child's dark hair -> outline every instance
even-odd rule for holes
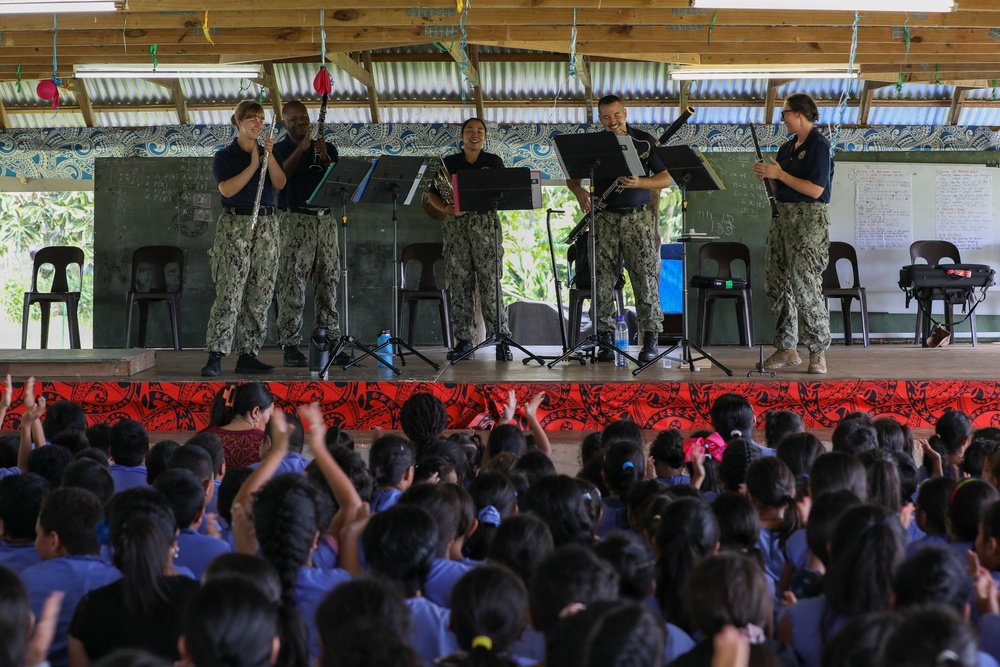
[[[506,566],[519,575],[526,585],[530,585],[534,574],[539,564],[553,552],[554,544],[548,525],[536,515],[531,513],[520,513],[511,516],[504,520],[496,532],[488,552],[488,560]]]
[[[832,451],[845,453],[857,456],[863,452],[879,448],[878,434],[871,422],[858,419],[842,419],[834,430],[832,437]]]
[[[529,489],[522,506],[520,497],[519,505],[523,511],[533,511],[547,523],[552,534],[554,543],[557,547],[573,543],[592,545],[594,538],[591,521],[580,487],[572,478],[563,475],[540,478]]]
[[[703,501],[691,498],[682,498],[671,503],[663,509],[656,527],[656,539],[659,555],[657,562],[656,587],[656,597],[664,617],[668,621],[690,632],[691,624],[684,611],[682,595],[684,584],[697,564],[712,553],[719,541],[719,527],[709,505]]]
[[[548,644],[546,665],[550,667],[622,667],[636,665],[661,665],[664,656],[667,633],[661,618],[646,605],[630,600],[601,600],[588,606],[582,611],[559,621]]]
[[[642,429],[636,422],[629,418],[625,418],[608,423],[602,432],[600,441],[602,449],[612,443],[623,440],[630,442],[641,448],[645,446],[645,435]]]
[[[673,469],[679,469],[684,465],[685,457],[683,446],[683,435],[676,429],[668,429],[658,433],[651,445],[649,453],[655,463],[661,463]]]
[[[86,437],[85,431],[81,429],[67,429],[53,436],[50,440],[50,445],[59,446],[69,450],[73,455],[89,447],[89,443]]]
[[[503,519],[512,515],[516,507],[516,492],[509,480],[499,473],[484,470],[469,484],[469,491],[476,509],[478,526],[474,533],[464,543],[464,554],[472,560],[485,560]]]
[[[85,489],[95,495],[103,507],[110,500],[114,493],[114,481],[109,468],[89,458],[73,460],[65,469],[62,479],[62,487],[69,488]]]
[[[189,529],[198,517],[204,506],[206,498],[204,487],[194,474],[188,470],[182,469],[173,469],[166,471],[158,477],[153,487],[162,493],[170,502],[179,528],[184,529]]]
[[[726,492],[716,497],[711,504],[712,511],[715,515],[719,529],[720,550],[750,556],[762,564],[763,555],[758,544],[761,527],[759,515],[746,495],[735,492]]]
[[[895,512],[875,505],[853,505],[843,514],[832,532],[830,542],[830,567],[823,579],[823,588],[830,610],[849,616],[871,611],[880,611],[888,609],[891,593],[891,584],[894,571],[903,560],[906,537]]]
[[[574,479],[582,495],[587,513],[590,520],[591,532],[596,535],[599,529],[603,511],[602,497],[600,492],[596,486],[588,480],[579,477]]]
[[[655,479],[645,479],[633,486],[629,493],[626,504],[629,526],[641,532],[643,525],[645,506],[655,497],[667,493],[668,488]]]
[[[921,549],[902,563],[895,572],[893,583],[893,590],[895,594],[895,608],[900,611],[905,608],[931,604],[942,604],[950,607],[958,613],[963,614],[972,595],[972,582],[960,557],[952,550],[944,546],[932,545]]]
[[[146,474],[146,480],[148,485],[152,485],[158,476],[168,469],[168,462],[173,453],[180,448],[180,444],[172,440],[163,440],[152,445],[149,450],[145,458]]]
[[[177,449],[168,460],[168,470],[181,469],[191,472],[202,484],[210,482],[214,479],[215,474],[212,459],[208,452],[199,447],[194,447],[186,445]]]
[[[35,527],[43,499],[52,486],[45,478],[33,473],[0,477],[0,520],[2,520],[5,537],[12,540],[35,540]]]
[[[454,475],[457,480],[457,475],[454,465],[444,457],[431,455],[423,457],[415,464],[413,482],[414,484],[427,482],[437,473],[439,482]]]
[[[467,667],[508,667],[510,663],[504,656],[522,633],[526,624],[528,604],[528,592],[518,576],[503,566],[485,565],[470,570],[456,584],[452,592],[451,601],[452,619],[451,628],[461,649],[468,652],[468,658],[462,663]],[[476,640],[481,637],[488,638],[488,643]]]
[[[748,441],[752,440],[755,416],[753,407],[745,397],[732,391],[721,395],[713,403],[710,410],[711,423],[715,431],[721,435],[727,442],[735,438],[742,438]]]
[[[429,393],[422,392],[413,395],[405,401],[400,410],[399,417],[400,426],[413,445],[418,459],[424,455],[423,447],[440,438],[441,434],[448,426],[448,415],[445,407],[441,400]]]
[[[105,454],[110,454],[111,434],[111,426],[103,421],[86,428],[85,432],[88,440],[91,447],[102,450]]]
[[[375,484],[381,487],[391,487],[401,482],[409,468],[413,467],[415,463],[414,452],[408,441],[398,436],[390,434],[379,438],[372,444],[369,455],[369,465],[372,478]]]
[[[341,447],[332,451],[331,455],[349,479],[363,502],[370,502],[374,494],[374,481],[367,465],[356,450]],[[320,486],[320,479],[324,487],[329,488],[326,481],[318,467],[311,466],[307,476]],[[331,490],[330,497],[335,501]]]
[[[616,600],[619,594],[618,576],[610,564],[599,557],[591,549],[578,545],[567,545],[557,549],[540,564],[532,580],[529,594],[532,617],[536,628],[547,635],[553,630],[562,612],[570,604],[588,605],[599,600]]]
[[[861,503],[860,499],[849,490],[843,489],[823,494],[814,501],[810,512],[809,521],[806,527],[806,541],[810,551],[814,555],[822,562],[825,568],[829,568],[830,564],[829,544],[834,530],[844,513],[851,507]]]
[[[556,467],[550,457],[540,450],[532,449],[525,453],[518,461],[515,466],[515,470],[525,473],[531,483],[541,477],[554,475],[558,474]]]
[[[884,653],[887,640],[899,622],[899,617],[894,613],[886,611],[863,613],[849,620],[823,647],[821,663],[822,667],[885,667]]]
[[[59,400],[47,406],[42,426],[45,438],[50,443],[56,435],[68,430],[76,430],[85,431],[88,427],[86,413],[80,404],[69,400]]]
[[[211,459],[213,468],[214,475],[218,477],[222,477],[225,460],[225,454],[222,442],[217,434],[203,431],[195,434],[185,442],[184,446],[189,447],[196,447],[201,449],[208,453]]]
[[[343,583],[328,593],[316,610],[316,626],[325,652],[335,650],[339,633],[358,631],[367,626],[376,626],[390,630],[402,637],[408,637],[411,629],[411,613],[398,587],[384,581],[369,577],[363,577]]]
[[[581,442],[579,453],[579,464],[584,467],[591,461],[598,457],[598,453],[601,449],[601,439],[602,433],[599,431],[594,431],[585,436]]]
[[[900,490],[901,502],[904,504],[914,499],[919,485],[919,472],[915,463],[911,455],[906,452],[893,452],[893,456],[896,462],[898,472],[900,480]]]
[[[6,667],[19,667],[24,664],[25,653],[31,625],[32,613],[28,591],[18,575],[7,567],[0,565],[0,663]]]
[[[172,607],[163,572],[171,547],[177,536],[178,526],[169,501],[157,490],[145,487],[137,487],[118,492],[112,499],[109,509],[110,540],[113,550],[113,563],[122,573],[124,608],[132,614],[153,614]]]
[[[839,490],[849,490],[863,501],[867,498],[867,480],[865,468],[855,456],[842,452],[831,452],[819,456],[814,463],[810,471],[810,494],[813,502],[826,493]]]
[[[982,537],[984,541],[992,538],[1000,541],[1000,502],[993,502],[986,510],[983,516],[982,523]]]
[[[881,417],[874,420],[873,424],[876,430],[880,450],[912,453],[913,445],[912,433],[907,425],[901,423],[891,417]]]
[[[330,427],[325,434],[325,444],[328,450],[332,451],[337,448],[345,448],[351,450],[355,449],[355,444],[353,438],[348,431],[338,427]]]
[[[225,423],[231,422],[238,415],[249,415],[256,408],[263,411],[275,404],[272,392],[262,383],[258,382],[244,382],[235,387],[232,407],[227,410],[227,419]]]
[[[111,461],[108,455],[103,451],[94,447],[89,447],[74,454],[73,461],[84,459],[92,460],[100,464],[104,467],[110,470]]]
[[[619,592],[621,597],[628,598],[641,602],[646,600],[652,591],[655,578],[655,563],[647,546],[634,532],[615,531],[594,545],[594,550],[596,554],[612,565],[619,577]]]
[[[232,524],[232,516],[231,512],[233,503],[241,487],[254,471],[254,470],[248,467],[242,468],[234,468],[227,470],[226,474],[221,482],[218,490],[216,507],[219,515],[222,518],[228,523]]]
[[[335,632],[325,641],[321,658],[319,662],[320,667],[356,667],[374,665],[381,667],[422,667],[425,663],[411,648],[405,638],[388,628],[377,626],[363,626]]]
[[[950,498],[956,484],[954,480],[943,476],[928,479],[921,484],[916,502],[917,511],[924,513],[926,520],[925,532],[932,534],[947,535],[948,525],[948,515]]]
[[[302,454],[304,446],[304,429],[301,420],[295,412],[283,412],[287,426],[288,440],[288,448],[290,452]],[[274,438],[273,427],[274,422],[269,420],[264,429],[264,436],[273,442]]]
[[[27,471],[42,476],[54,487],[58,486],[68,465],[72,461],[73,455],[68,449],[57,446],[44,446],[31,451],[27,460]]]
[[[804,432],[804,421],[798,413],[786,410],[772,410],[765,413],[765,439],[767,446],[776,450],[784,438],[790,435]]]
[[[454,442],[460,446],[470,464],[472,471],[478,471],[482,464],[483,456],[485,449],[482,438],[478,432],[473,431],[472,433],[458,432],[451,433],[446,439]]]
[[[456,513],[457,521],[453,539],[456,540],[463,539],[471,530],[477,518],[477,509],[471,496],[465,488],[456,484],[445,483],[436,485],[436,491],[441,494],[452,503]]]
[[[437,530],[433,517],[424,509],[418,505],[399,503],[389,509],[372,516],[362,534],[361,542],[367,561],[367,567],[372,574],[383,578],[397,586],[405,597],[412,598],[422,591],[434,560],[438,555],[436,536]]]
[[[110,452],[111,456],[117,464],[130,467],[142,465],[143,461],[149,450],[149,440],[147,431],[139,422],[129,419],[121,419],[112,427]]]
[[[446,439],[439,439],[431,443],[426,444],[419,452],[418,460],[421,456],[440,456],[448,460],[455,468],[455,472],[459,483],[472,476],[472,467],[465,449],[455,441]]]
[[[895,456],[891,453],[880,449],[864,451],[858,458],[866,470],[867,502],[885,507],[894,511],[899,511],[902,503],[900,476]]]
[[[204,667],[228,667],[236,664],[242,667],[270,667],[274,640],[279,634],[278,612],[264,594],[257,588],[235,579],[208,581],[202,585],[189,604],[183,620],[183,639],[192,663]]]
[[[527,444],[524,434],[520,428],[513,424],[497,424],[490,432],[487,444],[487,450],[491,458],[501,453],[508,452],[512,453],[519,457],[523,456],[527,450]]]
[[[795,477],[796,483],[796,500],[800,501],[809,494],[809,472],[813,464],[818,457],[825,453],[825,449],[821,442],[815,435],[804,431],[790,434],[783,438],[777,447],[776,456],[787,464]]]
[[[720,462],[719,469],[719,478],[725,490],[730,491],[739,491],[746,481],[746,474],[750,467],[761,455],[760,450],[748,441],[740,437],[730,440]]]
[[[17,433],[12,435],[0,436],[0,468],[13,468],[18,466],[17,460],[19,449],[20,436]]]
[[[435,557],[446,558],[448,553],[449,547],[457,532],[460,521],[459,516],[459,510],[452,498],[440,490],[439,485],[427,484],[418,484],[411,487],[401,495],[398,504],[419,506],[427,512],[434,520],[435,528],[426,538],[435,542]]]
[[[974,667],[979,664],[977,644],[972,630],[955,611],[947,607],[935,605],[919,608],[904,616],[899,624],[887,639],[885,651],[885,665],[905,665],[909,667]]]
[[[759,563],[753,559],[736,553],[721,553],[704,558],[692,571],[686,583],[684,595],[686,612],[694,628],[704,637],[713,637],[727,625],[731,625],[738,629],[745,629],[752,625],[766,631],[772,626],[773,600],[764,572]]]
[[[103,520],[104,514],[101,502],[95,495],[83,489],[75,488],[60,488],[51,492],[44,498],[38,516],[38,525],[47,533],[55,532],[59,538],[59,542],[69,555],[97,555],[101,549],[96,530],[97,524]]]
[[[790,468],[781,460],[776,457],[768,456],[757,460],[749,468],[746,478],[747,491],[752,501],[758,509],[785,509],[780,525],[773,531],[779,537],[779,545],[783,550],[789,536],[803,526],[795,499],[796,481]]]
[[[929,444],[937,450],[942,451],[948,454],[953,454],[959,451],[971,435],[972,431],[971,421],[968,415],[961,411],[955,410],[948,410],[941,415],[935,424],[935,433],[929,440]]]
[[[618,441],[610,443],[605,449],[602,472],[611,493],[624,500],[633,486],[645,477],[645,455],[639,446],[627,441]]]
[[[964,542],[974,542],[987,507],[997,501],[1000,497],[996,488],[990,484],[981,480],[969,478],[957,483],[951,494],[949,504],[949,513],[950,531],[955,541]]]

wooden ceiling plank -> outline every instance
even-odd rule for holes
[[[468,70],[476,73],[473,88],[473,95],[477,118],[485,119],[485,106],[480,78],[478,74],[480,70],[477,45],[473,44],[468,46],[468,52],[470,64]]]
[[[374,73],[372,59],[370,51],[364,51],[362,55],[364,68],[368,73],[372,81],[372,85],[368,87],[369,103],[369,107],[371,115],[371,119],[373,123],[381,123],[381,117],[377,87],[374,84]]]
[[[327,59],[347,74],[369,88],[374,88],[375,84],[372,74],[351,57],[349,53],[343,52],[332,52],[328,51],[326,55]]]

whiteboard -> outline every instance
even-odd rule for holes
[[[940,202],[943,210],[964,199],[977,209],[987,225],[992,222],[992,234],[982,234],[986,244],[983,248],[960,250],[963,263],[989,264],[1000,273],[1000,257],[996,244],[1000,237],[1000,170],[980,165],[966,164],[863,162],[836,162],[830,210],[831,219],[830,240],[847,242],[858,247],[860,282],[866,288],[869,312],[915,313],[915,304],[905,309],[905,295],[898,286],[899,268],[909,264],[909,242],[902,242],[897,228],[892,243],[901,244],[895,247],[865,249],[857,246],[858,225],[856,221],[858,181],[870,171],[904,172],[912,186],[912,240],[937,239],[937,221],[939,216],[954,221],[956,217],[939,213],[938,190],[949,186],[956,171],[968,172],[962,182],[985,184],[966,198],[951,196],[948,202]],[[989,291],[986,300],[976,309],[978,314],[1000,314],[1000,293],[996,286]],[[850,281],[841,265],[842,280]],[[867,191],[863,182],[862,193]],[[870,232],[862,226],[862,232]]]

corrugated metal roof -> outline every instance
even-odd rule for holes
[[[939,125],[946,124],[949,110],[948,106],[932,107],[908,106],[897,107],[893,106],[876,106],[871,109],[869,116],[869,124],[901,125]]]
[[[903,84],[898,91],[896,86],[887,86],[874,90],[873,99],[893,99],[920,100],[950,98],[953,94],[954,86],[931,84]]]
[[[961,112],[958,121],[958,125],[1000,127],[1000,108],[996,107],[964,107]]]

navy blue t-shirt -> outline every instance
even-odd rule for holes
[[[232,143],[215,154],[212,167],[213,177],[217,184],[227,180],[243,171],[250,165],[252,157],[251,153],[244,151],[234,138]],[[222,206],[227,207],[250,209],[254,207],[260,176],[260,169],[258,169],[245,186],[232,197],[222,197]],[[265,182],[261,200],[261,206],[273,206],[275,202],[275,190],[268,177]],[[261,147],[261,158],[264,151]]]
[[[659,157],[651,150],[657,141],[651,134],[627,125],[627,134],[632,137],[637,152],[640,156],[645,152],[650,151],[650,158],[644,162],[646,169],[646,177],[661,173],[667,169]],[[650,191],[642,188],[627,188],[616,196],[612,196],[605,203],[607,208],[630,208],[643,205],[650,201]],[[597,196],[601,196],[613,183],[615,179],[596,178],[594,191]]]
[[[833,171],[832,162],[830,158],[831,146],[829,141],[815,126],[803,143],[796,149],[795,144],[798,137],[794,137],[780,147],[778,152],[777,161],[784,171],[794,177],[807,180],[825,188],[820,198],[812,198],[795,190],[786,184],[776,180],[776,199],[781,202],[796,203],[830,202]]]
[[[466,158],[464,151],[443,158],[443,162],[449,173],[453,175],[459,171],[473,169],[503,169],[504,165],[502,159],[496,155],[485,151],[481,151],[475,163],[470,164]],[[437,187],[432,183],[429,190],[440,197],[441,194]]]
[[[313,141],[309,150],[305,152],[299,161],[294,173],[285,172],[287,180],[285,187],[278,194],[278,207],[283,210],[308,207],[308,200],[322,179],[326,170],[315,170],[310,168],[314,161],[314,154],[315,141]],[[297,145],[287,135],[283,140],[275,144],[273,154],[283,168],[287,160],[295,150]],[[338,158],[337,148],[328,142],[327,147],[327,153],[332,162],[336,162]]]

